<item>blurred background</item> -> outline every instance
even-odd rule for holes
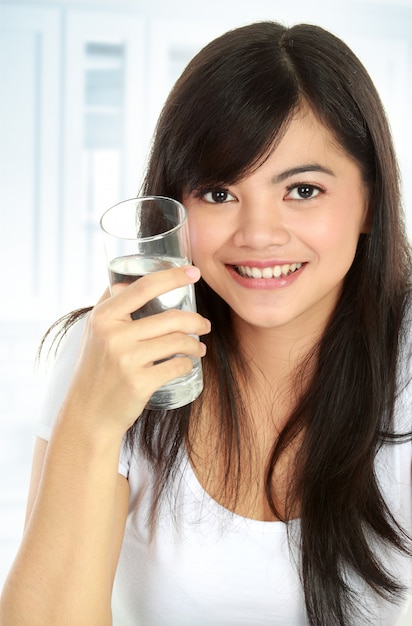
[[[39,410],[44,369],[35,370],[35,353],[41,336],[55,319],[71,309],[95,303],[107,282],[98,224],[101,213],[114,202],[136,195],[139,188],[156,119],[169,90],[188,61],[207,42],[230,28],[262,19],[274,19],[285,23],[312,22],[328,28],[346,41],[364,62],[381,94],[390,121],[399,158],[409,233],[412,227],[412,0],[286,0],[206,0],[2,0],[0,7],[0,268],[1,290],[0,319],[0,587],[21,538],[35,425]]]

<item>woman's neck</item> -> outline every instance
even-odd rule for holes
[[[236,336],[251,373],[256,375],[257,380],[263,378],[267,383],[272,384],[286,382],[307,360],[314,352],[326,325],[316,324],[312,326],[300,327],[264,328],[254,327],[233,315],[233,322]]]

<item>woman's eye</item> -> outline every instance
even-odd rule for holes
[[[234,196],[227,191],[222,189],[218,189],[209,191],[202,194],[203,199],[207,202],[212,203],[223,203],[231,201],[235,199]]]
[[[312,199],[319,195],[322,191],[319,187],[309,184],[299,184],[288,188],[288,193],[287,198],[294,200],[305,200]]]

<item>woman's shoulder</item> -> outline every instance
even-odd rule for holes
[[[398,355],[396,384],[397,384],[395,403],[394,420],[394,428],[397,433],[408,433],[412,432],[412,298],[407,298],[403,319],[401,324],[398,348]]]
[[[401,379],[404,384],[411,386],[412,374],[412,294],[409,294],[405,305],[400,334],[398,368]]]
[[[59,326],[54,325],[48,333],[47,341],[43,344],[44,356],[44,386],[40,408],[40,413],[36,430],[36,435],[45,440],[49,440],[54,423],[70,383],[75,366],[78,358],[87,316],[78,314],[75,319],[63,318],[67,321],[59,322]]]

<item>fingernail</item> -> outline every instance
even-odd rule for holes
[[[190,265],[185,268],[186,275],[194,282],[197,281],[200,277],[200,270],[196,267],[192,265]]]

